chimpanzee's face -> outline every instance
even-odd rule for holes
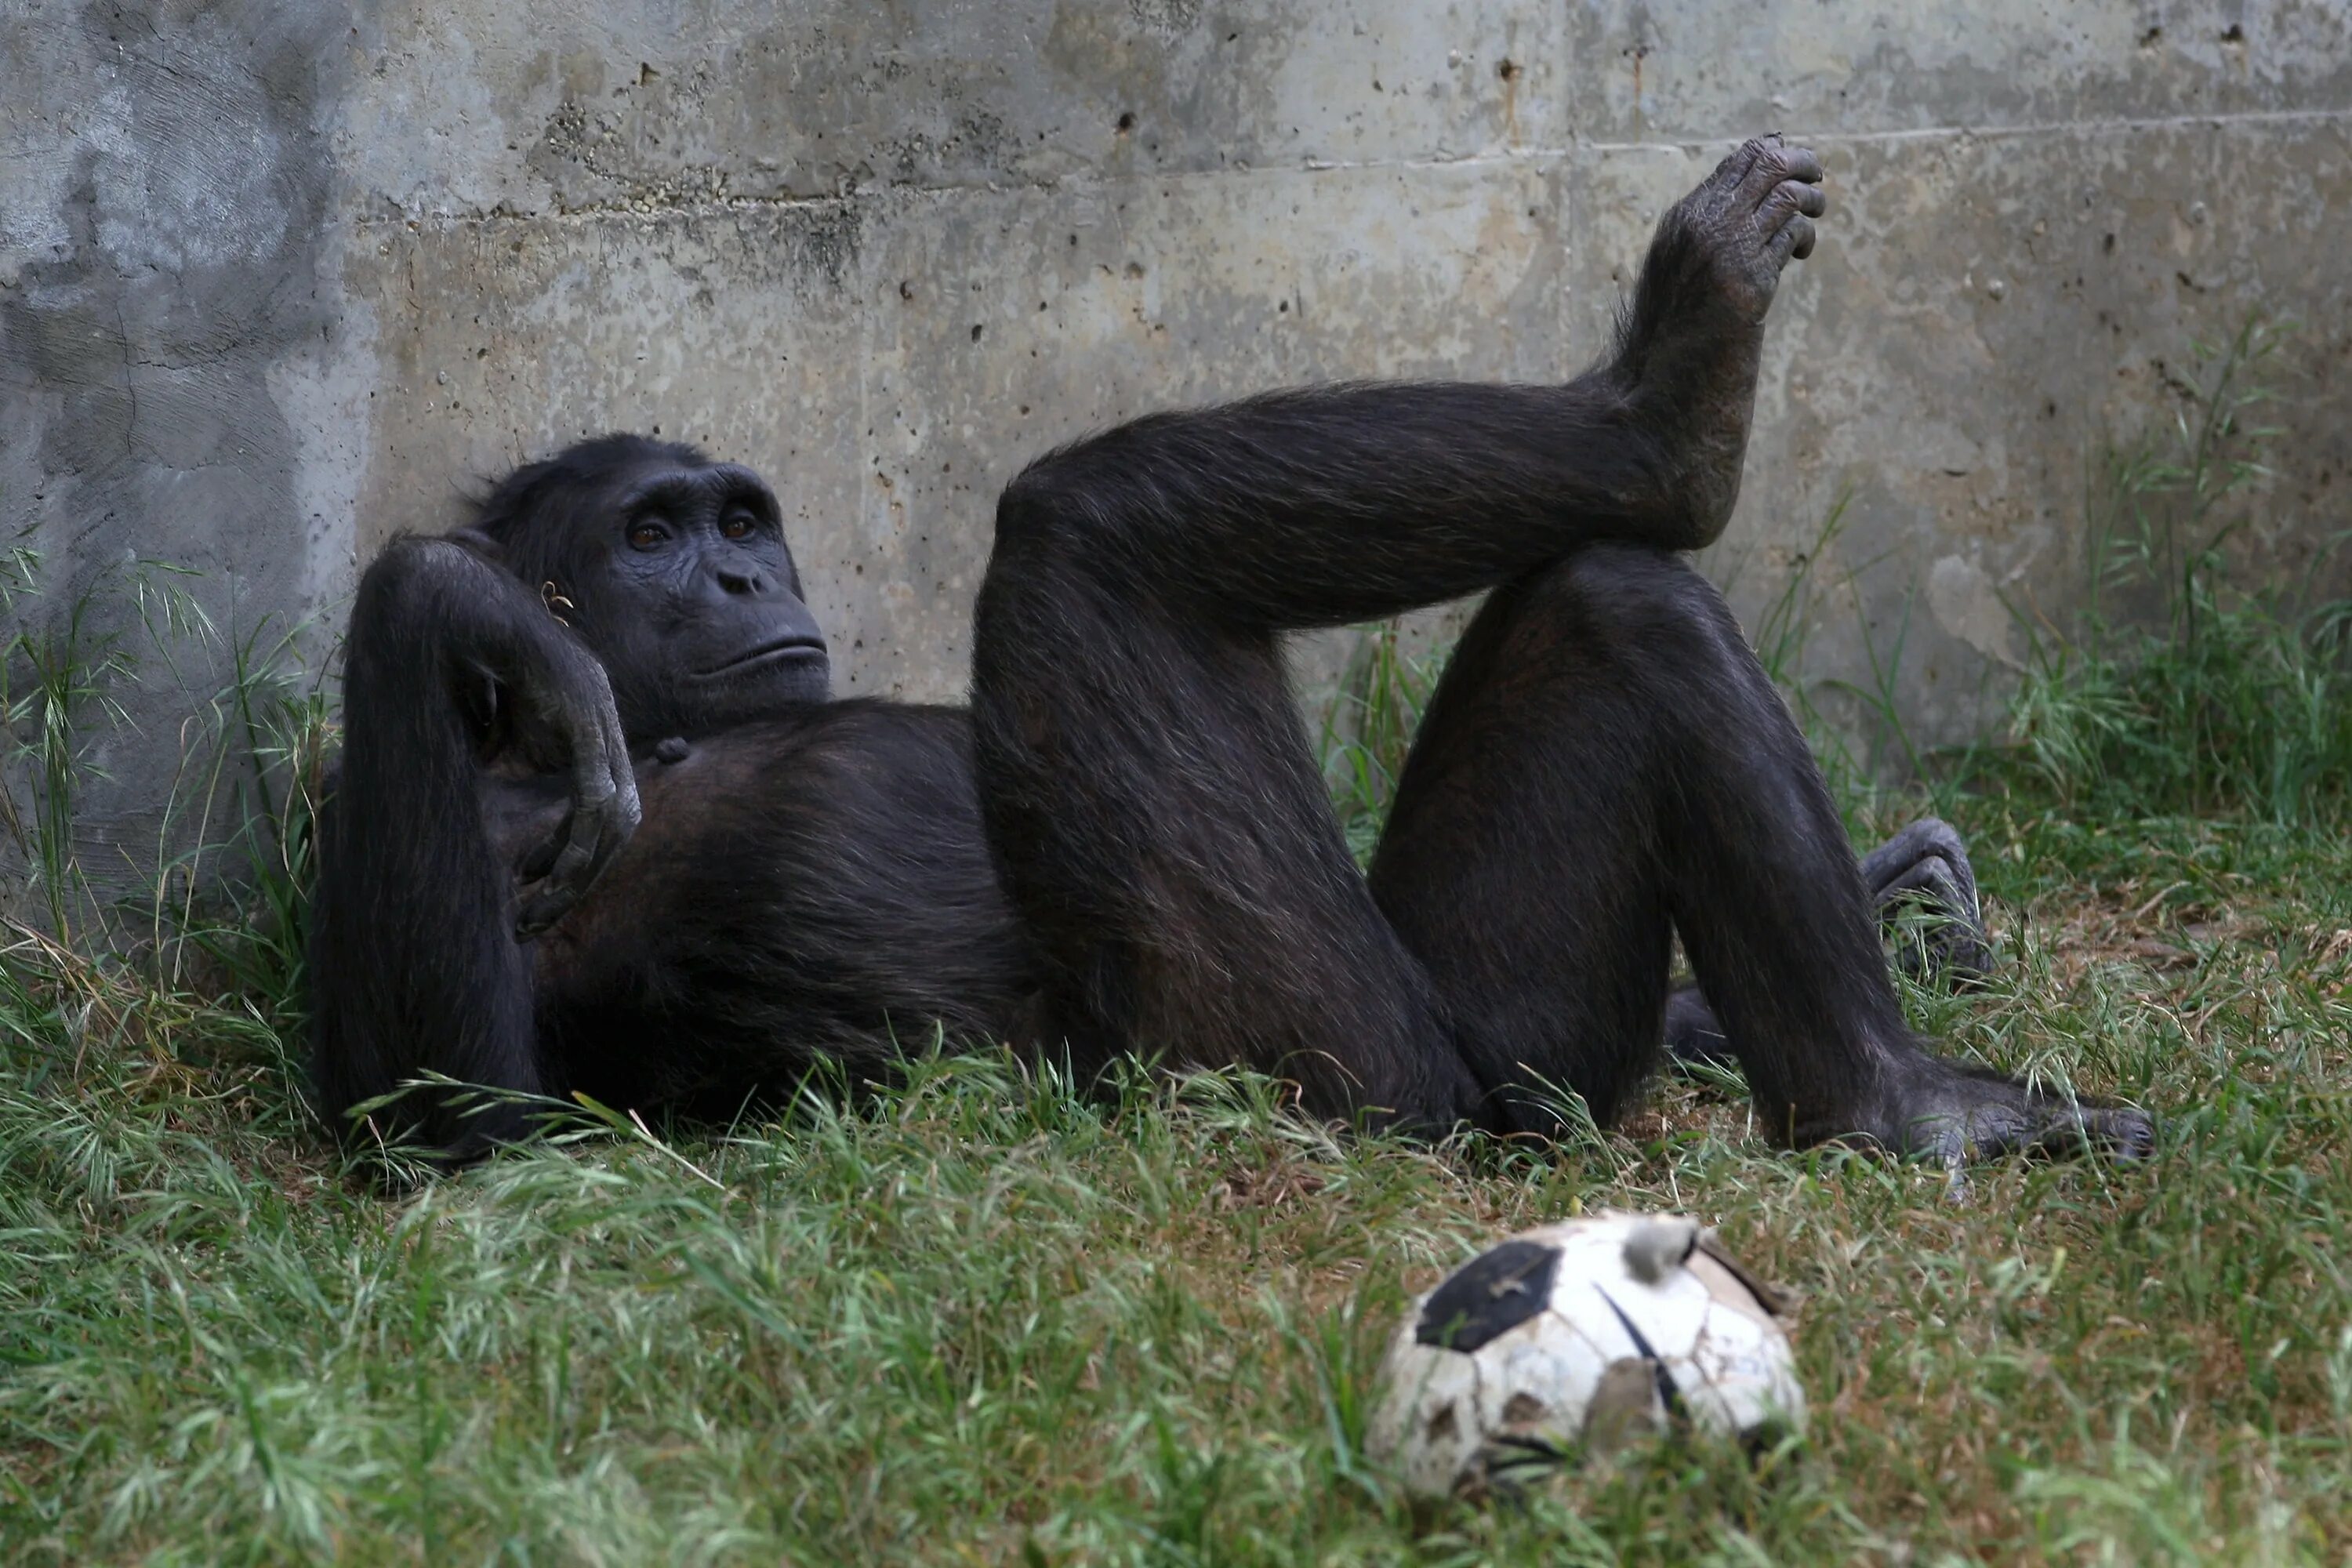
[[[707,733],[789,705],[822,702],[829,699],[829,656],[781,530],[778,503],[768,487],[748,468],[730,464],[695,466],[653,459],[622,468],[596,501],[575,511],[574,571],[578,628],[606,666],[624,726],[635,742],[668,734]]]

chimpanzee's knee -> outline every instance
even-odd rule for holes
[[[1060,465],[1057,456],[1049,456],[1025,468],[1001,493],[997,506],[992,550],[982,593],[1034,581],[1050,593],[1066,584],[1124,590],[1132,596],[1149,597],[1156,584],[1150,572],[1137,572],[1133,542],[1121,524],[1117,499],[1097,494]]]
[[[1557,626],[1586,669],[1626,681],[1643,691],[1658,715],[1702,722],[1728,704],[1743,710],[1770,692],[1769,682],[1720,593],[1680,554],[1637,544],[1597,543],[1584,546],[1532,574],[1508,591],[1526,595],[1524,625]]]

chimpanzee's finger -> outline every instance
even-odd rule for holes
[[[1784,225],[1765,241],[1765,251],[1776,266],[1784,265],[1790,258],[1801,259],[1811,255],[1814,247],[1815,231],[1811,220],[1801,215],[1791,215]]]
[[[1762,207],[1780,184],[1817,184],[1824,175],[1819,157],[1808,148],[1790,144],[1776,136],[1758,140],[1754,157],[1741,177],[1738,201],[1750,211]]]

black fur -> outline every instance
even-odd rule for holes
[[[1655,1059],[1676,929],[1722,1021],[1694,999],[1787,1140],[1848,1135],[1934,1153],[2147,1136],[2136,1112],[2080,1111],[1928,1057],[1903,1027],[1873,917],[1873,889],[1948,894],[1966,871],[1956,840],[1903,846],[1867,889],[1800,737],[1716,593],[1673,552],[1713,539],[1735,500],[1766,310],[1782,264],[1810,248],[1819,164],[1769,138],[1746,146],[1662,222],[1612,361],[1565,386],[1344,385],[1142,419],[1048,456],[1007,487],[977,611],[972,711],[825,700],[824,658],[765,486],[689,448],[614,436],[516,472],[457,536],[397,542],[366,575],[352,621],[344,770],[326,826],[314,960],[320,1094],[333,1119],[426,1069],[518,1090],[721,1110],[792,1083],[821,1058],[869,1077],[930,1039],[1006,1038],[1097,1066],[1124,1052],[1286,1074],[1311,1112],[1422,1129],[1555,1130],[1562,1091],[1613,1116]],[[1492,589],[1433,702],[1369,880],[1347,855],[1284,679],[1277,635]],[[522,1130],[517,1111],[470,1117],[429,1091],[384,1109],[387,1122],[462,1159]]]

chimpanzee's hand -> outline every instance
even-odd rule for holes
[[[1761,321],[1771,301],[1781,272],[1790,259],[1808,258],[1816,241],[1812,220],[1825,212],[1822,163],[1811,150],[1790,144],[1777,132],[1749,140],[1722,162],[1702,184],[1675,205],[1660,225],[1659,246],[1679,241],[1692,262],[1704,268],[1706,284],[1747,321]]]
[[[557,633],[539,640],[518,668],[508,671],[504,691],[520,723],[552,741],[554,749],[568,761],[571,803],[551,836],[523,858],[520,869],[527,887],[516,921],[517,940],[528,940],[547,930],[575,906],[637,826],[642,811],[625,742],[604,668],[597,659],[570,636]]]

